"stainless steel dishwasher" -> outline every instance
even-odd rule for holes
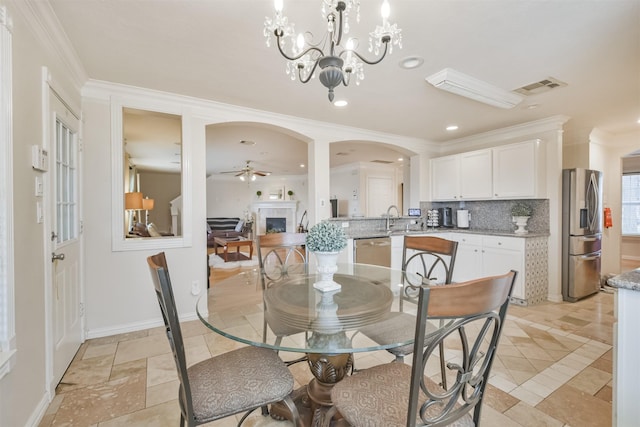
[[[361,263],[389,267],[391,266],[391,241],[390,237],[379,237],[373,238],[354,239],[354,259],[356,263]]]

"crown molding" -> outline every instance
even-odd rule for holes
[[[538,120],[494,130],[462,138],[448,141],[443,146],[442,154],[466,150],[489,145],[496,145],[496,143],[505,142],[520,138],[526,138],[528,139],[541,133],[553,131],[563,131],[563,125],[571,118],[563,115],[556,115],[548,118]]]
[[[250,121],[270,124],[294,132],[296,138],[307,141],[350,141],[359,140],[389,144],[406,149],[415,154],[425,153],[429,150],[437,150],[440,145],[423,139],[379,132],[291,116],[198,98],[116,83],[96,80],[89,80],[82,90],[83,97],[105,102],[115,96],[125,99],[141,98],[160,103],[172,103],[180,106],[194,117],[210,121],[209,124],[240,121],[245,122]]]
[[[48,1],[34,0],[22,0],[13,3],[16,9],[24,19],[28,27],[34,35],[37,41],[41,43],[47,51],[51,52],[53,56],[58,58],[69,73],[69,77],[72,83],[79,92],[82,87],[88,80],[88,76],[81,61],[51,6]]]

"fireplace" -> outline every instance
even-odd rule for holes
[[[268,201],[257,201],[252,205],[252,209],[255,214],[256,234],[263,235],[267,233],[280,232],[293,232],[296,228],[296,213],[297,201],[270,200]]]
[[[266,227],[266,234],[273,233],[279,233],[286,232],[286,224],[287,220],[286,217],[268,217],[265,219]]]

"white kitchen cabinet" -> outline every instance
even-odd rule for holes
[[[460,190],[460,158],[457,154],[453,156],[448,156],[432,159],[430,163],[431,167],[432,189],[432,199],[443,201],[459,200]]]
[[[460,154],[460,199],[467,200],[489,199],[493,196],[492,185],[492,150],[487,149]]]
[[[518,272],[512,293],[512,297],[521,300],[525,299],[524,285],[525,271],[525,239],[496,236],[483,236],[482,252],[483,276],[502,275],[513,269]]]
[[[461,282],[477,278],[482,277],[482,235],[455,233],[449,233],[449,239],[457,241],[458,245],[454,267],[453,278],[453,282]]]
[[[540,141],[536,140],[493,148],[493,197],[501,199],[524,198],[543,198],[545,193],[544,174],[540,169],[540,165],[538,153]]]
[[[525,277],[525,239],[521,238],[457,233],[450,233],[451,239],[458,242],[458,249],[455,262],[453,280],[457,282],[465,281],[493,275],[501,275],[515,269],[518,273],[511,297],[521,301],[525,301],[525,293],[524,289]]]
[[[487,149],[472,151],[455,155],[431,159],[432,185],[432,201],[484,200],[493,199],[534,198],[546,198],[545,169],[539,152],[542,148],[540,139],[512,144]]]

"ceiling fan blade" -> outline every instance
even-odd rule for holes
[[[261,171],[253,171],[254,176],[255,175],[262,176],[267,176],[271,174],[271,172]]]

